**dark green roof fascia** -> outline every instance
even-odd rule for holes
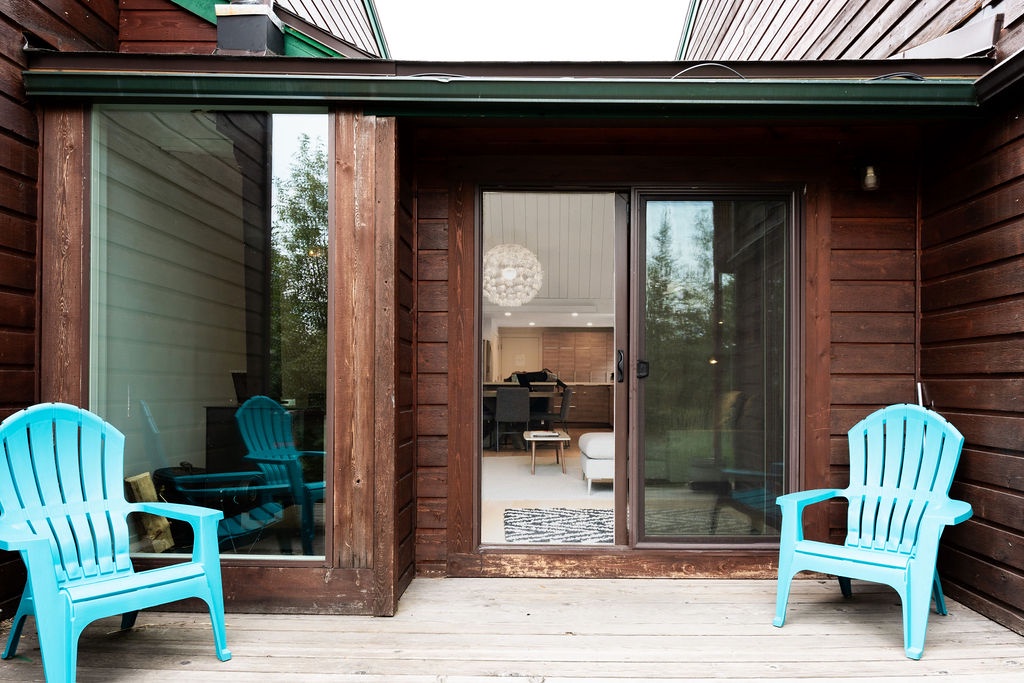
[[[284,28],[284,39],[285,55],[299,57],[317,57],[346,58],[340,52],[336,51],[300,32],[287,25]]]
[[[30,97],[76,98],[102,102],[179,103],[293,104],[358,103],[369,112],[492,115],[535,113],[551,116],[582,111],[594,116],[686,115],[706,111],[736,110],[850,114],[879,119],[896,112],[933,113],[943,116],[972,111],[978,106],[972,79],[912,81],[896,80],[798,80],[544,79],[494,79],[435,76],[416,77],[267,74],[108,72],[30,70],[25,73],[25,87]]]

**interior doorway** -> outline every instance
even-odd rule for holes
[[[481,384],[480,519],[482,544],[605,545],[615,543],[615,450],[613,441],[615,393],[613,378],[615,351],[615,236],[626,230],[625,196],[611,192],[486,191],[482,194],[481,305],[482,347],[492,349],[491,374],[484,373]],[[590,461],[586,448],[596,454],[601,439],[607,441],[600,460]]]

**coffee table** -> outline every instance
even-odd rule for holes
[[[556,463],[561,462],[562,472],[566,472],[564,456],[564,446],[571,441],[568,433],[563,430],[531,430],[523,432],[523,437],[526,442],[530,444],[531,452],[531,474],[535,474],[536,452],[536,446],[538,442],[548,442],[557,444]]]

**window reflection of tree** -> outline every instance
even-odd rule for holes
[[[328,267],[328,189],[326,149],[323,140],[312,141],[308,135],[302,134],[287,178],[275,178],[276,200],[274,208],[272,268],[272,331],[271,335],[272,395],[298,397],[303,400],[324,394],[326,384]]]

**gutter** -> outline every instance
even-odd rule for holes
[[[468,78],[439,74],[417,76],[197,73],[97,71],[93,72],[32,69],[24,73],[26,93],[33,98],[68,98],[108,103],[227,104],[254,106],[356,104],[380,114],[512,115],[659,116],[717,116],[727,113],[811,116],[843,114],[863,118],[884,118],[891,115],[940,116],[972,113],[978,106],[972,79],[908,81],[904,80],[664,79],[593,78],[589,79],[538,78]]]
[[[602,118],[738,118],[879,120],[911,117],[944,118],[973,116],[978,107],[974,82],[992,66],[989,60],[931,60],[899,63],[900,72],[894,73],[892,61],[679,63],[672,62],[437,62],[323,58],[86,53],[28,50],[24,84],[30,99],[76,99],[80,101],[129,104],[142,103],[253,107],[344,104],[382,115],[507,116]]]

